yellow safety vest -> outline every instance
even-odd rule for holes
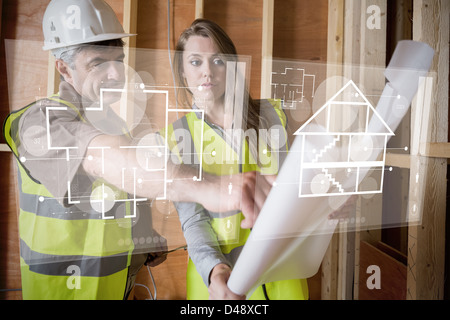
[[[17,159],[20,200],[19,228],[20,244],[20,260],[23,300],[60,300],[123,299],[125,291],[129,266],[134,245],[131,239],[131,224],[130,219],[103,220],[96,211],[82,213],[75,206],[63,207],[42,184],[33,177],[21,161],[18,152],[18,147],[21,142],[19,136],[19,122],[22,115],[36,104],[34,103],[9,115],[4,124],[5,139]],[[80,121],[84,121],[75,106],[57,96],[45,99],[47,103],[64,105],[73,109],[77,112]]]
[[[281,158],[286,156],[288,148],[287,144],[282,145],[280,150],[270,150],[265,143],[259,142],[260,167],[251,155],[247,142],[242,143],[242,148],[237,152],[214,130],[214,126],[202,121],[198,112],[191,112],[168,127],[167,132],[163,131],[162,135],[167,134],[169,147],[182,163],[199,164],[201,159],[203,171],[213,175],[224,176],[241,172],[258,171],[267,174],[277,174]],[[216,215],[212,217],[211,224],[217,236],[222,253],[227,257],[238,255],[252,230],[240,228],[240,223],[243,218],[242,211],[233,213]],[[275,300],[300,299],[308,299],[308,290],[306,278],[268,283],[258,288],[249,299],[258,300],[271,299]],[[193,262],[189,259],[187,270],[187,300],[204,300],[209,298],[208,290],[201,276],[197,271]],[[284,141],[288,140],[285,132],[286,120],[284,113],[278,101],[269,100],[271,106],[266,108],[272,113],[270,118],[275,118],[283,129]],[[190,137],[183,136],[179,145],[180,136],[179,131],[190,132]],[[231,231],[230,225],[235,227]]]

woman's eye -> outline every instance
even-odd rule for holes
[[[222,59],[215,59],[214,62],[214,64],[219,65],[224,65],[224,63]]]
[[[198,66],[202,63],[198,60],[192,60],[191,63],[191,65],[196,66]]]

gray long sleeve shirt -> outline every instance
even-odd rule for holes
[[[178,212],[182,228],[188,247],[189,256],[195,265],[198,272],[201,276],[206,286],[209,286],[209,276],[213,268],[218,264],[223,263],[229,265],[231,268],[231,264],[221,252],[217,236],[211,225],[211,218],[207,210],[200,204],[187,202],[176,202],[175,206]]]

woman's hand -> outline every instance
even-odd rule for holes
[[[208,289],[209,293],[209,300],[245,300],[246,296],[244,294],[243,296],[237,295],[230,290],[227,285],[227,282],[231,273],[231,269],[228,265],[222,264],[218,264],[212,269],[210,277],[210,284]]]

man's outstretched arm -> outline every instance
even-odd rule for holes
[[[102,135],[96,137],[90,142],[88,150],[82,164],[84,169],[88,174],[103,179],[109,183],[126,192],[143,198],[154,199],[164,195],[165,180],[170,181],[167,189],[166,198],[172,201],[201,203],[206,209],[215,212],[225,212],[235,210],[242,210],[245,218],[242,222],[242,228],[251,228],[255,221],[270,190],[274,177],[267,177],[255,172],[250,172],[223,177],[204,174],[202,181],[194,181],[193,177],[198,175],[198,167],[186,165],[175,165],[169,160],[167,164],[167,178],[162,170],[158,171],[153,169],[163,169],[165,164],[156,158],[148,158],[151,163],[146,166],[154,170],[148,170],[141,165],[148,160],[138,160],[139,155],[129,139],[122,137]]]

